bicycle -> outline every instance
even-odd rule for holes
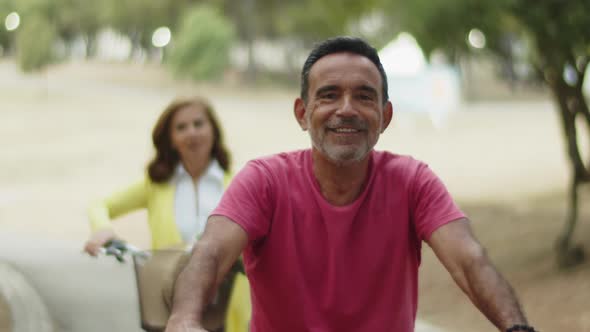
[[[140,311],[141,327],[145,332],[160,332],[164,331],[170,312],[175,279],[189,260],[190,252],[185,250],[177,249],[142,250],[121,240],[111,240],[101,249],[101,253],[106,256],[112,256],[121,263],[126,263],[130,255],[133,262]],[[240,272],[240,266],[235,266],[219,287],[215,298],[205,311],[203,325],[209,331],[223,331],[223,328],[233,282],[236,273]]]

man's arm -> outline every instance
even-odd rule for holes
[[[188,264],[178,277],[175,286],[172,312],[165,332],[181,332],[204,331],[201,324],[202,313],[213,296],[217,287],[247,244],[248,238],[246,232],[237,224],[224,216],[213,216],[209,218],[204,234],[195,245]]]
[[[516,324],[528,324],[526,319],[516,296],[512,288],[496,269],[486,254],[485,250],[477,240],[474,235],[467,219],[460,219],[442,226],[435,231],[427,242],[458,285],[464,291],[479,310],[500,330],[504,331]]]

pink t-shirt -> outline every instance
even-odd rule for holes
[[[245,269],[250,281],[253,310],[251,332],[311,332],[356,331],[413,332],[417,306],[418,269],[420,262],[421,241],[428,239],[434,230],[451,221],[464,217],[437,176],[423,163],[409,157],[375,151],[371,152],[369,180],[363,192],[354,202],[346,206],[333,206],[324,199],[312,171],[311,149],[275,155],[249,162],[234,179],[213,214],[226,216],[241,226],[248,233],[249,243],[244,252]]]

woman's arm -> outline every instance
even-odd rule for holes
[[[88,217],[91,225],[92,235],[85,245],[84,250],[90,254],[95,256],[103,245],[116,236],[112,228],[111,219],[130,212],[147,206],[147,196],[149,180],[145,179],[134,184],[121,191],[117,192],[103,200],[96,201],[89,206],[88,211]]]

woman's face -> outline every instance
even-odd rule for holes
[[[193,158],[197,157],[208,158],[212,150],[214,138],[213,127],[203,107],[199,105],[188,105],[178,110],[172,118],[170,131],[172,146],[179,154],[181,159]]]

